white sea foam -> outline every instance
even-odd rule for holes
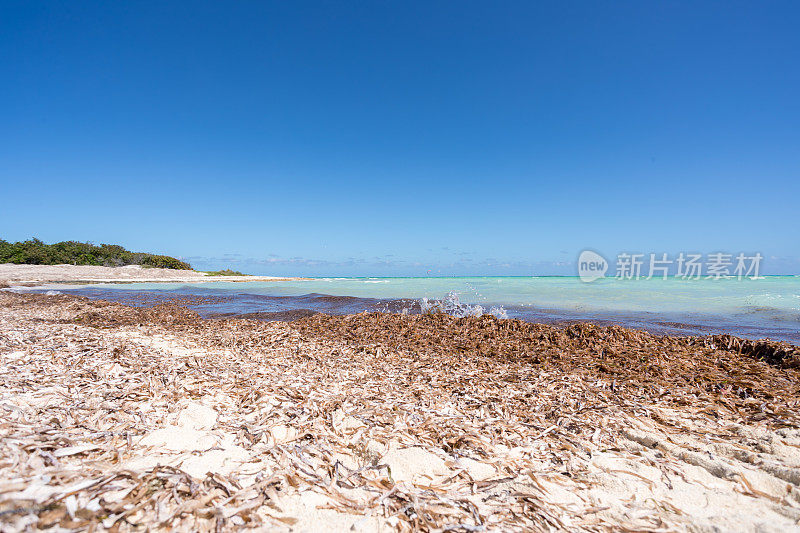
[[[540,321],[552,316],[569,320],[611,320],[624,324],[661,326],[665,321],[704,326],[700,332],[724,331],[754,338],[767,337],[799,342],[800,320],[800,278],[787,276],[752,280],[722,279],[685,280],[678,278],[633,281],[604,278],[588,284],[575,277],[515,277],[503,278],[479,277],[457,278],[446,277],[426,278],[334,278],[248,283],[219,282],[202,285],[136,283],[120,285],[96,285],[89,289],[74,287],[80,291],[113,290],[117,292],[174,290],[184,292],[198,290],[228,292],[234,300],[256,296],[302,297],[312,293],[368,299],[363,308],[370,311],[401,312],[404,306],[407,314],[439,311],[458,316],[477,316],[488,314]],[[37,292],[51,290],[68,291],[73,287],[52,285],[29,288]],[[343,303],[351,313],[354,303],[348,301]],[[374,306],[375,299],[384,303],[381,310]],[[308,307],[308,301],[303,299],[297,305]]]
[[[493,306],[487,311],[482,305],[476,304],[468,304],[461,301],[459,295],[455,291],[451,291],[443,300],[423,298],[419,301],[422,313],[434,313],[439,312],[458,317],[481,316],[487,314],[495,316],[498,318],[508,318],[507,312],[503,307],[497,306]]]

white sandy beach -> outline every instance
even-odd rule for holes
[[[175,282],[190,283],[216,281],[237,282],[259,282],[298,279],[267,276],[210,276],[204,272],[156,268],[143,268],[137,265],[118,267],[59,265],[32,265],[0,263],[0,284],[17,285],[36,285],[44,283],[97,283],[120,282]]]

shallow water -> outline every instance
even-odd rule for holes
[[[643,280],[621,280],[605,278],[587,284],[573,277],[354,278],[320,278],[308,280],[256,283],[237,283],[218,281],[198,284],[158,283],[109,284],[57,290],[63,292],[132,303],[191,295],[214,297],[222,300],[189,305],[205,316],[268,313],[260,317],[270,319],[291,318],[302,315],[298,309],[337,314],[376,311],[416,313],[437,306],[452,314],[463,315],[490,313],[499,316],[547,323],[582,320],[618,324],[660,332],[684,334],[730,333],[749,338],[769,338],[800,343],[800,276],[771,276],[763,279],[686,280],[678,278]]]

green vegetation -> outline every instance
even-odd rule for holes
[[[114,266],[137,265],[144,267],[162,268],[182,270],[193,270],[190,265],[173,257],[136,252],[131,252],[119,245],[102,244],[98,246],[92,244],[73,241],[66,241],[48,245],[37,239],[13,243],[0,239],[0,263],[32,264],[43,265],[69,264],[80,265]]]
[[[243,272],[236,271],[229,269],[223,269],[225,270],[211,271],[204,271],[209,276],[244,276]]]

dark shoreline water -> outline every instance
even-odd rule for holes
[[[445,312],[459,316],[475,314],[477,306],[442,300],[432,302],[413,299],[382,299],[312,293],[296,296],[275,296],[199,287],[185,286],[177,289],[152,289],[138,290],[91,287],[62,289],[57,292],[112,301],[134,306],[150,306],[166,302],[175,301],[192,309],[204,318],[233,317],[267,320],[291,321],[318,313],[341,315],[365,312],[382,312],[412,314],[424,312],[432,306],[441,306]],[[516,318],[529,322],[551,324],[567,324],[579,322],[590,322],[601,325],[615,324],[660,334],[677,335],[690,335],[729,334],[751,339],[768,338],[800,345],[800,332],[785,327],[744,326],[735,316],[723,317],[696,314],[689,316],[638,312],[634,313],[606,312],[598,313],[557,310],[524,306],[505,306],[491,309],[492,313],[503,318]],[[40,289],[33,292],[48,292],[53,290]]]

